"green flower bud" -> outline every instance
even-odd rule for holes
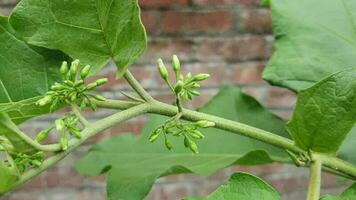
[[[99,95],[95,95],[93,96],[96,100],[101,101],[106,101],[106,98],[103,96]]]
[[[2,151],[6,151],[5,147],[4,146],[0,144],[0,153]]]
[[[180,79],[176,84],[174,90],[176,94],[179,94],[183,89],[184,84]]]
[[[49,95],[46,96],[36,102],[37,105],[42,106],[46,105],[52,102],[53,101],[53,97]]]
[[[74,81],[78,72],[79,68],[80,61],[77,59],[73,61],[71,65],[70,72],[70,80]]]
[[[165,145],[168,150],[170,150],[174,147],[173,146],[170,140],[166,138],[165,141]]]
[[[186,79],[191,79],[192,77],[192,76],[191,72],[188,72],[186,77],[188,78]]]
[[[79,128],[75,127],[71,127],[70,129],[70,133],[75,137],[78,139],[82,138],[81,137],[81,130]]]
[[[150,134],[149,139],[150,143],[151,142],[157,141],[156,140],[160,134],[162,132],[160,131],[158,129],[156,130]]]
[[[65,124],[63,119],[58,119],[55,121],[55,125],[58,132],[62,132],[65,131]]]
[[[74,83],[74,87],[78,87],[84,84],[84,81],[82,80],[78,80]]]
[[[180,71],[180,62],[177,56],[175,55],[173,55],[172,63],[173,69],[175,73],[177,78],[179,77]]]
[[[184,139],[184,146],[187,148],[189,148],[189,140],[186,136]]]
[[[107,78],[102,78],[95,81],[95,82],[97,86],[97,87],[105,84],[109,81],[108,80]]]
[[[164,80],[168,80],[168,73],[167,68],[166,68],[162,59],[158,59],[158,68],[161,76]]]
[[[38,167],[42,165],[42,162],[38,160],[32,160],[30,161],[31,165],[32,165],[36,167]]]
[[[215,125],[215,123],[213,122],[208,121],[204,120],[200,120],[202,121],[198,121],[193,123],[192,124],[198,127],[205,128],[214,127]]]
[[[39,143],[43,141],[47,138],[49,134],[52,130],[54,128],[50,127],[52,128],[49,128],[40,132],[37,136],[35,140]]]
[[[74,85],[73,81],[69,80],[65,80],[64,82],[67,86],[72,87],[74,87]]]
[[[190,133],[190,135],[194,138],[199,139],[203,139],[205,137],[200,131],[196,130],[192,130]]]
[[[68,138],[67,138],[65,133],[62,132],[61,134],[60,141],[61,147],[63,151],[67,150],[68,148]]]
[[[90,65],[86,65],[81,71],[80,75],[82,80],[86,79],[89,74],[91,67]]]
[[[96,82],[92,82],[94,83],[91,83],[86,86],[86,90],[92,90],[97,87],[97,86]]]
[[[70,95],[70,99],[73,103],[77,98],[77,93],[76,92],[72,92]]]
[[[193,80],[196,81],[203,81],[209,78],[211,76],[209,74],[205,74],[201,73],[203,74],[199,74],[195,76],[194,76]]]
[[[60,72],[63,77],[65,77],[67,74],[69,70],[68,63],[65,61],[64,61],[61,66],[60,68]]]
[[[191,151],[195,154],[198,154],[199,153],[197,144],[193,141],[191,140],[189,140],[189,147]]]
[[[51,90],[61,90],[65,88],[66,87],[61,84],[57,83],[55,83],[55,84],[51,86]]]
[[[190,95],[191,94],[195,96],[200,96],[200,92],[196,91],[190,91]]]

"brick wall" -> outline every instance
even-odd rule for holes
[[[133,73],[155,98],[168,102],[172,101],[172,97],[160,79],[155,67],[155,62],[158,57],[168,60],[173,54],[177,54],[182,60],[184,68],[194,72],[209,72],[213,77],[205,83],[202,92],[203,96],[192,102],[188,107],[198,107],[202,105],[217,92],[218,88],[227,84],[239,85],[278,115],[287,118],[295,102],[295,95],[286,90],[268,86],[260,77],[266,61],[273,51],[273,38],[271,34],[271,19],[269,10],[258,7],[258,0],[141,0],[143,20],[149,34],[149,43],[147,52],[132,69]],[[81,177],[72,168],[74,162],[82,156],[92,143],[100,139],[128,131],[139,133],[145,121],[143,117],[128,122],[96,137],[69,156],[57,166],[28,183],[5,199],[10,200],[66,200],[70,199],[96,200],[105,199],[105,177],[87,178]],[[204,195],[209,193],[226,180],[235,171],[248,171],[262,177],[279,190],[283,195],[283,199],[294,200],[305,199],[308,175],[306,170],[292,166],[279,164],[272,164],[258,167],[233,167],[206,178],[189,175],[181,175],[159,179],[148,199],[153,200],[171,200],[193,195]],[[121,97],[119,91],[130,89],[124,80],[114,81],[114,66],[109,66],[102,74],[110,78],[110,82],[102,91],[106,97],[117,98]],[[344,182],[330,175],[324,175],[323,192],[336,193],[342,190],[345,186]],[[28,132],[35,132],[48,126],[55,116],[47,117],[34,120],[22,127]],[[8,14],[17,0],[0,0],[0,13]],[[90,115],[92,120],[108,115],[111,111],[104,110]]]

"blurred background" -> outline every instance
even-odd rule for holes
[[[166,62],[170,62],[171,56],[176,53],[181,60],[184,68],[195,73],[202,72],[210,73],[212,77],[204,83],[201,90],[202,96],[197,98],[187,106],[191,108],[201,107],[206,102],[224,85],[238,85],[272,111],[285,119],[289,118],[296,100],[295,94],[286,90],[270,86],[260,78],[266,62],[273,52],[273,41],[270,10],[265,8],[260,8],[258,0],[139,0],[142,8],[142,19],[146,27],[149,38],[148,48],[144,56],[133,66],[131,71],[148,91],[157,99],[167,102],[172,102],[172,97],[166,87],[161,80],[155,64],[157,58],[162,57]],[[105,177],[86,178],[81,176],[73,169],[73,165],[90,147],[96,141],[125,132],[140,133],[145,121],[145,117],[141,117],[118,126],[92,139],[85,145],[81,147],[55,167],[36,178],[5,198],[7,200],[98,200],[105,199]],[[210,177],[199,177],[191,175],[179,175],[160,179],[155,185],[147,200],[173,200],[188,196],[208,194],[221,184],[225,182],[234,171],[245,171],[250,172],[264,179],[273,186],[283,195],[283,199],[292,200],[298,200],[305,199],[307,186],[308,174],[307,170],[290,165],[276,164],[254,167],[234,167],[221,171]],[[107,98],[121,98],[120,91],[129,91],[129,87],[124,80],[115,81],[115,70],[114,66],[108,66],[100,76],[110,77],[110,82],[100,90]],[[337,194],[347,186],[346,181],[324,173],[322,193]],[[21,127],[28,133],[33,134],[47,127],[57,115],[33,120]],[[19,0],[0,0],[0,13],[8,15]],[[93,120],[109,115],[111,111],[101,110],[95,113],[87,113],[88,117]]]

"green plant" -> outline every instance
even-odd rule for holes
[[[146,48],[146,34],[139,17],[140,12],[136,0],[65,1],[61,0],[22,0],[9,17],[0,17],[0,43],[12,45],[9,50],[3,44],[0,48],[0,135],[0,195],[10,191],[54,165],[91,137],[117,124],[146,113],[156,114],[147,124],[141,136],[137,138],[127,134],[98,143],[75,167],[85,175],[97,175],[109,171],[107,188],[110,199],[143,199],[157,178],[178,173],[192,173],[208,175],[220,169],[236,164],[255,165],[273,162],[285,162],[310,168],[310,182],[307,200],[318,200],[320,195],[321,169],[355,181],[356,175],[356,158],[353,153],[356,115],[356,68],[351,68],[355,61],[354,50],[356,38],[354,13],[356,9],[356,2],[340,0],[294,1],[272,0],[263,3],[271,6],[276,36],[276,50],[264,73],[264,78],[272,83],[298,92],[298,101],[292,118],[288,124],[265,109],[258,102],[235,87],[225,87],[206,105],[197,111],[184,109],[184,102],[200,94],[197,90],[205,79],[209,78],[208,74],[182,74],[178,57],[173,55],[172,64],[175,77],[171,78],[163,61],[158,59],[158,70],[162,78],[175,96],[175,105],[169,105],[153,99],[137,81],[128,69]],[[252,199],[262,195],[269,199],[280,199],[279,194],[264,182],[248,174],[240,173],[233,175],[230,182],[205,199]],[[102,78],[87,84],[87,78],[96,74],[111,60],[118,68],[117,78],[125,78],[136,92],[137,96],[125,94],[128,100],[111,100],[94,93],[93,89],[106,83],[108,79]],[[70,107],[71,111],[56,119],[53,125],[42,131],[33,140],[16,126],[34,117],[54,112],[63,107]],[[110,116],[90,123],[80,112],[88,108],[94,110],[104,108],[122,110]],[[353,185],[339,197],[326,196],[321,199],[338,199],[355,198]],[[54,144],[41,144],[56,129],[60,141]],[[251,196],[244,196],[240,191],[241,187],[251,190]],[[331,16],[327,9],[335,10]],[[15,77],[21,77],[23,81],[17,81]],[[164,149],[161,140],[170,151]],[[326,10],[318,9],[321,4]],[[336,53],[334,48],[341,48]],[[34,76],[24,76],[29,73]]]

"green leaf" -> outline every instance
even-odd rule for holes
[[[260,200],[281,200],[279,193],[272,187],[261,179],[257,177],[250,174],[239,172],[241,173],[236,173],[231,176],[227,184],[221,186],[211,194],[207,197],[203,198],[188,198],[185,200]]]
[[[356,199],[356,184],[354,184],[347,189],[338,197],[333,196],[329,195],[324,196],[319,200],[352,200]]]
[[[264,71],[263,78],[270,82],[271,84],[289,88],[296,91],[306,88],[326,77],[334,73],[347,69],[356,65],[356,1],[352,0],[300,0],[296,1],[278,0],[271,0],[272,17],[275,39],[275,52]]]
[[[51,112],[50,111],[50,107],[49,105],[45,106],[40,106],[36,105],[37,101],[42,98],[42,96],[38,96],[33,98],[27,99],[17,102],[12,102],[0,104],[0,113],[7,113],[13,122],[17,124],[20,124],[25,121],[31,118]]]
[[[47,48],[60,50],[72,57],[76,59],[80,59],[82,63],[94,66],[94,72],[98,71],[108,63],[112,58],[118,66],[118,76],[121,76],[126,70],[144,51],[146,47],[146,36],[144,28],[140,20],[140,11],[138,5],[137,0],[96,0],[78,1],[56,0],[22,0],[17,6],[10,16],[10,23],[19,34],[30,44]]]
[[[12,168],[5,166],[0,160],[0,196],[8,190],[11,185],[13,185],[19,178],[19,174]]]
[[[321,81],[308,89],[302,90],[299,94],[297,104],[292,119],[288,124],[288,128],[293,138],[298,146],[306,150],[310,149],[314,151],[326,153],[336,153],[342,143],[347,135],[353,127],[356,121],[356,68],[336,73]]]
[[[156,142],[152,144],[148,142],[149,133],[157,127],[161,125],[166,118],[160,116],[156,116],[147,123],[141,137],[137,138],[129,135],[125,135],[111,138],[108,140],[100,142],[77,164],[77,168],[82,174],[94,176],[104,172],[108,171],[107,190],[109,199],[123,199],[127,200],[134,199],[143,199],[148,193],[155,180],[160,177],[180,173],[194,173],[200,175],[209,175],[223,168],[236,164],[261,164],[275,161],[289,161],[288,155],[282,150],[255,140],[249,138],[212,128],[200,130],[207,136],[203,140],[198,143],[200,153],[197,155],[193,154],[183,146],[182,138],[170,138],[174,147],[170,153],[164,146],[163,136],[159,138]],[[200,111],[207,113],[213,113],[226,118],[235,120],[259,127],[272,132],[279,133],[283,136],[287,136],[283,121],[266,110],[253,98],[242,93],[240,89],[232,87],[226,87],[203,108]]]
[[[63,54],[55,51],[51,51],[36,47],[30,46],[16,37],[13,30],[8,23],[8,18],[0,16],[0,70],[0,112],[8,112],[15,121],[19,123],[33,116],[48,112],[48,109],[40,108],[34,105],[34,98],[43,95],[54,82],[59,80],[59,67],[62,61],[67,58]]]
[[[338,157],[344,160],[353,163],[355,166],[356,164],[356,153],[355,155],[356,148],[355,143],[356,145],[356,126],[353,127],[353,128],[347,136],[343,143],[342,144],[338,153]]]

